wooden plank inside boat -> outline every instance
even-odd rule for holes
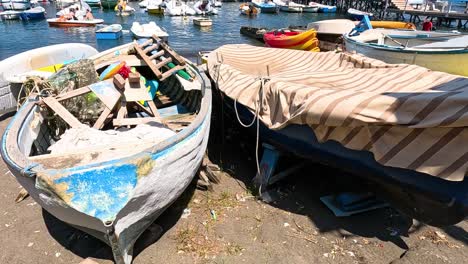
[[[62,105],[54,98],[52,97],[44,97],[42,101],[49,107],[58,115],[69,125],[73,128],[76,128],[82,126],[83,124],[75,117]]]

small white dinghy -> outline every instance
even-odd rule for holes
[[[19,19],[22,12],[9,10],[7,11],[0,12],[0,19],[5,20],[17,20]]]
[[[169,36],[167,32],[162,29],[158,26],[157,26],[155,22],[152,21],[147,24],[141,24],[137,22],[133,22],[131,29],[130,29],[134,37],[138,39],[141,38],[149,38],[154,35],[155,35],[163,40],[167,42]]]
[[[200,27],[208,27],[212,26],[213,23],[211,19],[203,17],[195,17],[197,18],[193,18],[193,24]]]

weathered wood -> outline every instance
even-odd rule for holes
[[[159,68],[158,69],[162,67],[171,62],[172,62],[172,58],[167,58],[163,60],[156,64],[155,67]]]
[[[135,44],[134,46],[136,51],[147,64],[159,80],[162,76],[162,74],[156,66],[155,68],[154,62],[153,64],[149,57],[145,54],[138,44]]]
[[[147,54],[147,53],[157,49],[159,48],[159,45],[155,44],[152,45],[147,47],[142,51],[146,54]]]
[[[179,64],[180,65],[184,65],[186,64],[185,60],[170,47],[165,43],[158,37],[156,35],[152,35],[153,39],[155,39],[157,43],[160,43],[160,47],[165,50],[168,55],[173,58],[173,60]]]
[[[127,104],[125,100],[122,100],[120,106],[120,108],[117,115],[117,119],[122,119],[126,117],[128,112],[127,109]]]
[[[158,52],[153,54],[149,57],[151,61],[152,60],[153,60],[160,57],[164,55],[164,51],[162,50],[158,51]]]
[[[125,88],[125,79],[119,74],[115,74],[113,78],[113,82],[116,87],[121,90]]]
[[[145,101],[152,100],[151,96],[149,93],[142,80],[140,80],[139,84],[131,84],[127,81],[125,85],[125,89],[124,93],[125,99],[128,102]]]
[[[136,125],[143,124],[151,122],[159,122],[160,121],[153,117],[144,117],[142,118],[132,118],[114,119],[113,121],[113,125],[115,126],[119,126]]]
[[[139,83],[140,81],[140,77],[141,77],[139,73],[135,73],[131,72],[129,75],[128,79],[130,83]]]
[[[155,104],[154,101],[150,100],[146,102],[148,103],[148,104],[154,117],[161,121],[162,120],[160,115],[159,114],[159,113]]]
[[[98,98],[102,101],[105,106],[111,109],[113,109],[117,103],[120,99],[122,94],[117,90],[116,89],[112,83],[108,81],[103,81],[101,82],[100,82],[89,85],[90,90],[94,92]]]
[[[66,93],[57,95],[55,98],[58,102],[62,101],[78,96],[88,93],[90,90],[88,86],[86,86],[84,87],[70,91]]]
[[[95,70],[100,69],[109,65],[116,62],[125,61],[127,66],[131,67],[146,66],[146,62],[140,59],[135,55],[120,55],[113,58],[107,60],[95,65]]]
[[[153,39],[148,39],[148,40],[142,43],[143,44],[138,44],[137,43],[138,47],[142,48],[148,45],[151,45],[153,43]]]
[[[76,128],[82,126],[83,124],[75,117],[63,106],[54,98],[52,97],[45,97],[44,99],[43,97],[43,102],[49,107],[59,116],[69,125],[73,128]]]
[[[178,71],[181,70],[185,69],[185,66],[183,66],[177,65],[177,66],[165,72],[160,79],[162,81]]]
[[[93,126],[93,128],[97,129],[101,129],[103,126],[105,122],[109,117],[112,111],[113,110],[106,107],[105,108]]]

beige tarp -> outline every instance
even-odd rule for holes
[[[272,129],[279,129],[290,124],[306,124],[311,127],[320,142],[331,140],[339,142],[347,148],[372,152],[376,161],[387,166],[404,168],[455,181],[462,181],[468,166],[468,78],[429,70],[415,65],[397,64],[389,64],[355,54],[317,53],[283,49],[264,48],[245,45],[226,45],[212,52],[208,60],[208,69],[212,78],[218,82],[219,89],[232,98],[246,106],[255,114],[259,91],[263,90],[262,108],[259,113],[261,121]]]

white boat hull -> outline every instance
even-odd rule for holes
[[[375,59],[381,60],[388,63],[397,64],[401,64],[401,63],[418,65],[436,71],[440,71],[459,75],[468,76],[468,51],[461,53],[450,53],[442,51],[438,52],[436,51],[424,53],[417,51],[401,51],[375,47],[367,45],[345,38],[346,51],[352,52],[356,52]]]
[[[30,2],[11,2],[7,1],[9,2],[2,2],[3,9],[6,10],[26,10],[30,8],[31,6]]]
[[[27,51],[8,58],[0,62],[0,114],[16,110],[17,102],[17,98],[22,82],[26,80],[28,73],[40,68],[61,63],[75,59],[85,58],[97,54],[97,50],[94,48],[88,45],[76,43],[72,43],[68,44],[61,44],[43,47]]]

